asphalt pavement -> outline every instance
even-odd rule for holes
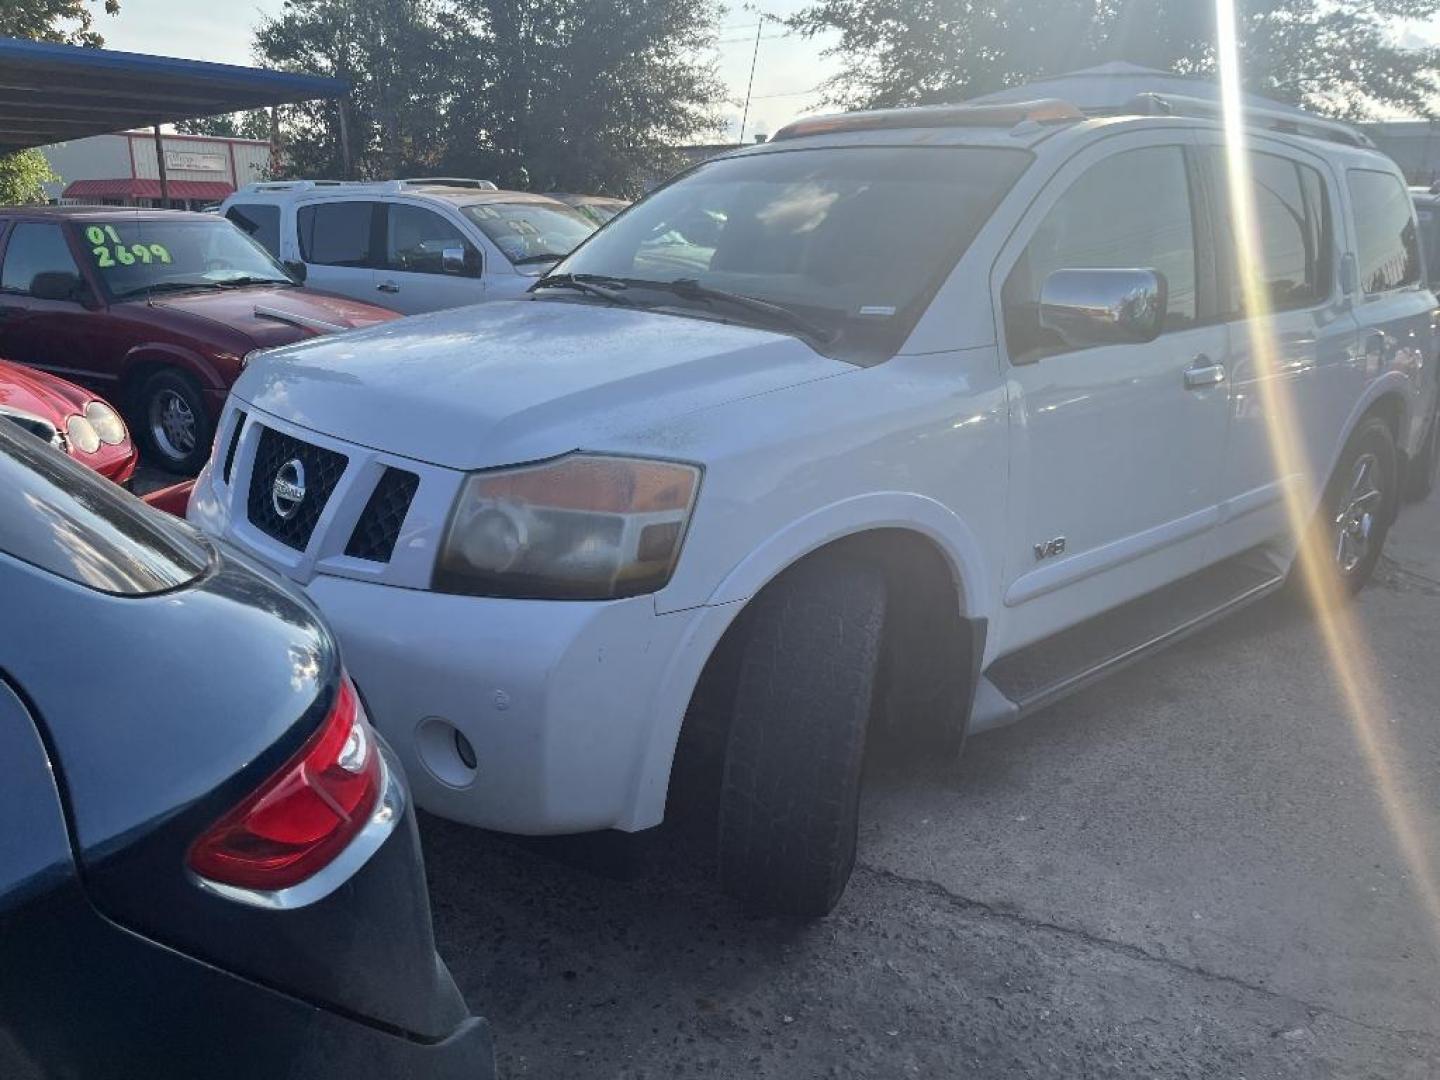
[[[628,879],[602,876],[503,838],[427,818],[423,825],[440,948],[473,1008],[493,1022],[505,1077],[586,1078],[1036,1077],[1361,1078],[1400,1080],[1440,1077],[1440,927],[1425,913],[1418,865],[1402,856],[1395,826],[1412,829],[1422,861],[1440,857],[1440,496],[1402,516],[1376,583],[1353,606],[1367,646],[1354,661],[1375,685],[1359,729],[1310,613],[1283,597],[1262,604],[1017,726],[972,739],[961,765],[882,762],[870,770],[857,873],[834,916],[811,924],[750,917],[712,891],[706,861],[683,835],[661,835],[649,860]],[[1384,789],[1357,733],[1365,729],[1381,744]]]

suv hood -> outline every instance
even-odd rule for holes
[[[348,329],[374,325],[399,318],[396,313],[373,305],[303,288],[282,286],[273,288],[256,286],[224,290],[211,290],[165,296],[149,302],[151,307],[220,324],[245,335],[258,349],[281,346],[329,332],[331,328]]]
[[[318,339],[258,356],[234,387],[234,396],[274,416],[345,441],[451,468],[474,469],[536,460],[583,448],[595,448],[606,436],[641,431],[687,413],[857,369],[819,354],[798,339],[767,331],[668,314],[563,301],[499,301],[405,320],[334,339]]]

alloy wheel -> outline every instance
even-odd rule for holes
[[[1341,573],[1348,576],[1364,563],[1370,551],[1377,515],[1383,505],[1384,497],[1381,466],[1376,454],[1366,452],[1356,459],[1347,491],[1340,501],[1340,507],[1334,519],[1335,558]]]
[[[150,430],[155,443],[164,454],[174,460],[184,459],[194,451],[196,444],[196,420],[190,405],[181,394],[172,389],[166,388],[155,394],[150,403],[149,418]]]

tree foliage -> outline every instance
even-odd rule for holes
[[[0,36],[94,47],[103,47],[103,38],[94,28],[94,14],[91,3],[86,0],[0,0]],[[119,0],[103,0],[103,11],[108,15],[117,15],[120,7]]]
[[[353,85],[347,117],[352,173],[366,177],[436,174],[488,177],[508,186],[637,194],[647,176],[666,165],[671,146],[708,135],[719,127],[712,108],[723,92],[711,68],[694,57],[711,40],[717,11],[714,0],[288,0],[280,16],[262,21],[256,36],[256,56],[266,64],[343,78]],[[334,102],[313,102],[288,110],[282,147],[285,171],[292,175],[340,175],[343,167],[339,105]]]
[[[174,125],[177,132],[181,134],[261,140],[268,140],[271,136],[271,121],[269,112],[262,109],[179,121]]]
[[[45,157],[37,150],[26,150],[0,156],[0,205],[40,204],[46,202],[46,194],[42,185],[59,179],[51,170]]]
[[[963,100],[995,89],[1112,60],[1123,60],[1185,74],[1209,75],[1215,70],[1215,5],[1209,0],[817,0],[791,20],[791,26],[806,34],[838,30],[841,38],[831,52],[845,60],[844,70],[828,85],[830,101],[850,107],[877,107]],[[1246,89],[1329,114],[1357,119],[1391,109],[1433,116],[1440,87],[1440,49],[1404,49],[1393,39],[1388,22],[1394,18],[1428,19],[1440,14],[1440,0],[1236,0]]]

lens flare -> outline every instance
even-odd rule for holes
[[[1308,479],[1284,485],[1286,512],[1292,535],[1303,538],[1297,568],[1311,600],[1332,673],[1398,849],[1409,870],[1431,921],[1430,929],[1440,947],[1440,893],[1430,862],[1429,825],[1404,794],[1406,788],[1397,765],[1398,751],[1384,729],[1389,710],[1377,681],[1377,667],[1332,564],[1333,553],[1321,538],[1329,533],[1311,527],[1322,491]],[[1241,85],[1239,44],[1234,0],[1216,0],[1218,61],[1226,151],[1226,170],[1238,255],[1238,271],[1249,315],[1250,344],[1259,378],[1255,381],[1266,413],[1270,449],[1279,478],[1308,478],[1310,474],[1288,380],[1272,377],[1279,369],[1279,350],[1269,327],[1270,302],[1261,271],[1263,257],[1252,196]]]

